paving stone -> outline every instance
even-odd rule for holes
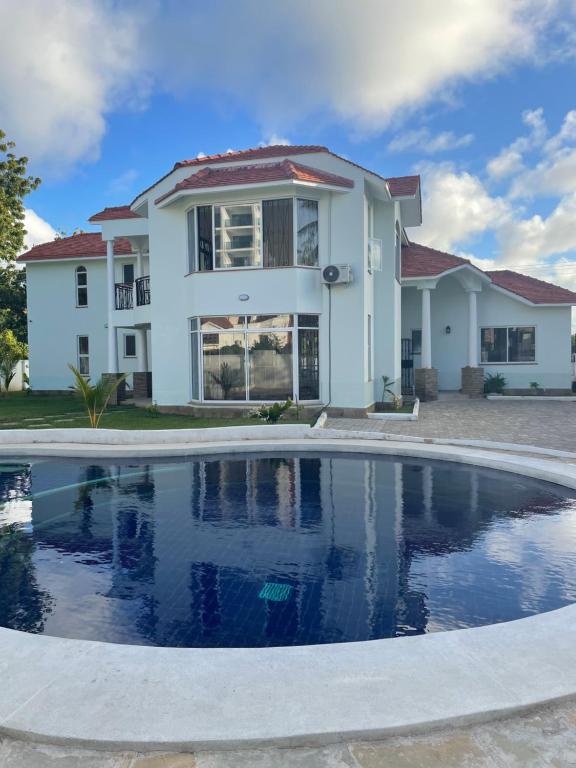
[[[428,403],[421,403],[418,422],[360,419],[330,418],[325,423],[326,428],[369,431],[412,436],[480,440],[522,444],[567,451],[576,452],[576,402],[525,402],[517,401],[506,403],[482,399],[472,400],[466,397],[455,397]]]
[[[419,739],[396,739],[380,743],[352,745],[350,751],[360,768],[499,768],[499,764],[493,761],[468,733],[455,732],[448,735],[430,737]]]
[[[346,745],[335,745],[327,748],[314,748],[254,750],[214,753],[198,753],[197,758],[197,768],[357,768],[357,764],[352,757]]]
[[[191,754],[166,754],[164,755],[158,755],[136,756],[129,765],[129,768],[196,768],[197,764],[195,756]]]

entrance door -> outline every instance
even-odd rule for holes
[[[414,372],[412,344],[412,338],[403,338],[401,341],[401,387],[403,395],[414,395]]]

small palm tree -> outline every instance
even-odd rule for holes
[[[83,376],[72,364],[67,364],[75,377],[75,385],[70,387],[75,393],[84,400],[91,428],[98,428],[101,419],[107,407],[112,396],[117,389],[127,378],[125,373],[110,381],[106,381],[102,377],[95,386],[90,383],[90,379]]]
[[[383,388],[382,399],[383,403],[386,399],[386,395],[389,395],[393,400],[396,396],[393,388],[394,386],[394,380],[384,374],[382,377]]]

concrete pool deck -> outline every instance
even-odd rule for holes
[[[576,696],[576,605],[510,623],[421,636],[334,645],[251,649],[183,649],[117,645],[33,635],[0,628],[0,732],[8,737],[70,746],[115,750],[203,751],[279,747],[316,747],[333,743],[413,734],[447,726],[468,725]],[[93,442],[80,444],[78,430],[25,430],[1,435],[0,456],[144,457],[246,452],[325,451],[414,456],[490,467],[554,482],[576,489],[576,464],[549,458],[523,456],[468,447],[365,439],[340,439],[314,435],[314,439],[293,436],[298,427],[248,428],[267,431],[234,440],[231,427],[228,440],[213,442],[169,442],[164,435],[147,435],[148,443],[122,445],[119,434],[88,431]]]

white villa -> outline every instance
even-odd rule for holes
[[[319,146],[271,146],[177,162],[173,169],[125,206],[105,209],[90,219],[102,232],[76,235],[34,247],[19,258],[27,267],[31,387],[38,391],[66,390],[71,382],[69,362],[96,381],[102,374],[130,373],[136,395],[151,397],[160,407],[240,407],[256,402],[298,399],[302,404],[325,405],[337,413],[365,413],[382,397],[381,376],[395,380],[397,391],[414,389],[421,398],[434,400],[439,389],[479,395],[485,373],[503,373],[511,389],[527,390],[534,381],[547,390],[564,393],[571,388],[571,306],[576,303],[576,293],[511,271],[483,272],[464,259],[413,243],[405,231],[422,223],[420,177],[385,178]]]

